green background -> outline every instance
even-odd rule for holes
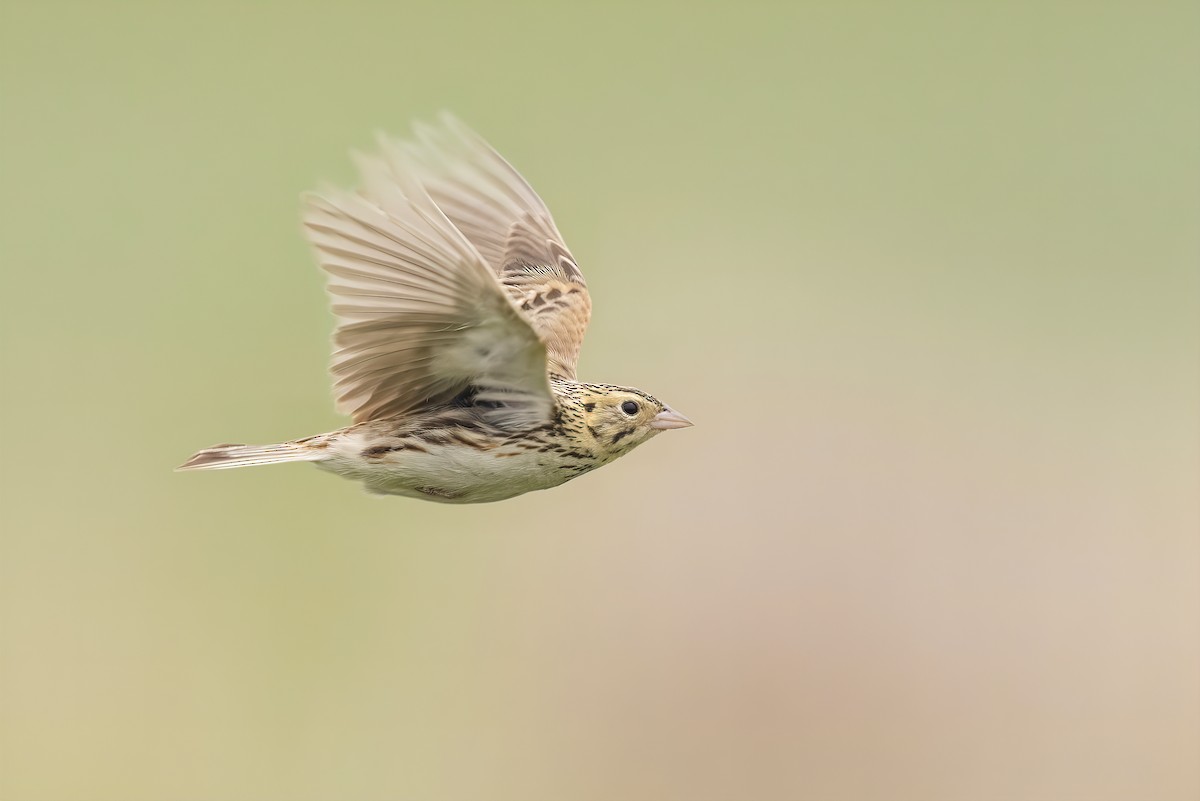
[[[798,799],[1192,799],[1200,795],[1200,381],[1200,56],[1195,2],[583,4],[405,3],[5,3],[0,8],[0,450],[0,799],[93,799]],[[353,181],[347,150],[449,108],[493,142],[542,193],[588,277],[596,308],[580,376],[651,391],[697,421],[574,483],[492,506],[456,507],[364,495],[359,487],[302,465],[209,474],[171,473],[196,448],[224,441],[274,441],[336,429],[325,372],[330,321],[319,275],[299,232],[297,195],[324,180]]]

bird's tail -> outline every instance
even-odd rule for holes
[[[324,452],[318,447],[300,442],[288,442],[279,444],[263,445],[224,444],[214,446],[200,451],[176,469],[176,471],[225,469],[297,461],[319,461],[326,458]]]

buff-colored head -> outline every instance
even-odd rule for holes
[[[580,401],[585,425],[600,451],[616,454],[624,453],[664,430],[692,426],[692,422],[657,399],[636,389],[606,385],[588,384]]]

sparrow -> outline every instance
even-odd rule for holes
[[[635,387],[578,381],[575,370],[592,307],[586,281],[544,203],[519,173],[479,136],[453,117],[444,114],[436,125],[415,125],[413,141],[380,137],[378,153],[354,155],[362,180],[357,192],[327,188],[303,196],[302,226],[325,273],[336,322],[331,369],[338,411],[351,416],[353,424],[333,432],[271,445],[221,444],[199,451],[177,470],[208,470],[302,461],[362,483],[368,492],[452,503],[491,502],[554,487],[615,460],[661,432],[693,425],[685,416]]]

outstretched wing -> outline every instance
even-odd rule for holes
[[[383,149],[390,159],[409,158],[419,166],[418,178],[436,204],[482,255],[547,347],[550,371],[574,379],[581,344],[590,318],[591,303],[585,280],[544,203],[517,171],[480,137],[449,114],[443,114],[438,126],[416,125],[417,143],[409,145],[385,140]]]
[[[517,427],[551,420],[554,402],[548,382],[546,346],[475,247],[447,218],[416,179],[417,167],[395,151],[384,157],[360,157],[364,186],[359,194],[330,190],[306,197],[303,222],[329,280],[328,287],[337,321],[332,368],[338,410],[360,421],[403,415],[429,405],[447,402],[472,386],[474,401],[496,425]]]

